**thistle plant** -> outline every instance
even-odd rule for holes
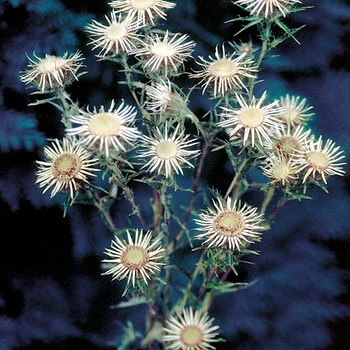
[[[50,103],[60,111],[66,135],[62,140],[56,140],[44,149],[44,160],[38,160],[37,183],[53,196],[59,192],[65,195],[64,211],[68,211],[71,205],[88,204],[94,206],[111,233],[111,246],[101,253],[101,274],[112,276],[112,283],[120,283],[124,289],[122,306],[147,305],[144,329],[121,338],[120,349],[137,348],[162,348],[180,350],[213,349],[225,336],[210,315],[212,301],[215,296],[249,287],[249,283],[233,282],[239,264],[249,263],[249,255],[259,253],[253,249],[273,223],[276,214],[288,201],[308,199],[315,187],[327,192],[327,181],[333,175],[344,175],[343,151],[331,140],[314,135],[307,125],[313,116],[312,107],[301,96],[271,96],[258,77],[265,61],[273,56],[273,49],[285,40],[297,40],[296,35],[301,28],[289,28],[285,22],[286,17],[298,11],[306,10],[301,1],[281,0],[232,0],[232,14],[238,6],[246,13],[245,17],[233,18],[231,22],[242,22],[242,28],[230,43],[217,43],[212,55],[195,57],[195,43],[187,34],[170,32],[165,25],[167,16],[175,6],[174,2],[159,0],[125,0],[109,2],[110,12],[101,23],[95,20],[86,25],[86,32],[98,60],[108,60],[115,63],[122,84],[127,86],[129,93],[122,101],[108,101],[107,106],[82,107],[70,97],[68,86],[86,73],[81,53],[29,58],[28,69],[20,73],[21,80],[35,89],[33,94],[42,96],[31,105]],[[205,183],[202,176],[208,161],[208,154],[224,150],[234,170],[230,184],[223,193]],[[124,197],[129,204],[129,226],[121,228],[109,208]],[[200,90],[208,100],[209,110],[203,115],[197,115],[189,107],[194,90]],[[152,190],[148,208],[140,206],[134,193],[135,184]],[[257,40],[240,42],[239,34],[255,26],[259,34]],[[266,179],[262,181],[253,177],[258,173]],[[190,259],[197,261],[191,266],[185,262]],[[182,204],[184,193],[189,200]]]

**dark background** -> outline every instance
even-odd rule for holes
[[[111,62],[96,62],[83,29],[93,19],[103,20],[103,15],[110,12],[106,1],[13,0],[0,2],[0,222],[0,350],[19,349],[75,349],[79,346],[85,349],[114,349],[127,320],[136,318],[136,326],[141,326],[143,309],[115,309],[123,289],[123,283],[111,282],[109,277],[101,276],[100,264],[105,247],[109,246],[111,237],[93,208],[78,205],[70,208],[67,216],[63,217],[62,202],[64,198],[59,195],[51,199],[35,185],[36,159],[41,159],[46,138],[62,137],[64,132],[57,111],[48,105],[27,107],[34,98],[19,80],[18,72],[27,68],[26,53],[31,56],[34,50],[37,55],[73,53],[79,48],[86,59],[88,73],[68,89],[81,105],[109,105],[111,99],[130,99],[118,81],[122,78]],[[216,298],[210,312],[220,326],[222,334],[228,341],[221,349],[350,349],[349,271],[350,227],[349,213],[350,183],[347,175],[329,179],[329,195],[317,188],[309,193],[314,199],[288,203],[279,213],[272,229],[264,234],[262,242],[254,247],[261,251],[260,256],[249,258],[256,264],[240,266],[239,281],[259,280],[248,289]],[[292,15],[286,22],[292,27],[308,24],[297,36],[301,46],[289,39],[276,50],[277,57],[266,61],[260,76],[264,81],[256,90],[268,89],[271,99],[290,93],[307,98],[315,113],[311,126],[314,133],[333,140],[349,154],[350,115],[350,6],[346,1],[303,1],[314,8]],[[168,12],[168,20],[161,25],[175,32],[188,33],[198,44],[193,56],[213,54],[215,45],[231,40],[241,24],[223,23],[241,13],[227,0],[209,1],[178,1],[177,8]],[[232,175],[224,153],[209,159],[203,181],[222,190],[226,188]],[[191,98],[191,107],[199,117],[209,108],[208,100],[198,92]],[[121,228],[130,209],[121,198],[112,209],[117,224]],[[134,187],[142,209],[149,205],[147,194],[142,187]],[[253,29],[239,37],[245,41],[256,34]]]

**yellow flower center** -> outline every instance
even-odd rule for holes
[[[307,157],[307,159],[311,167],[320,171],[322,171],[328,167],[329,165],[329,158],[327,155],[320,151],[313,151],[315,152],[310,152]]]
[[[232,60],[226,59],[220,59],[212,64],[209,69],[210,74],[215,77],[230,77],[236,74],[238,70],[236,65]]]
[[[261,109],[254,107],[250,107],[243,110],[240,115],[240,121],[245,127],[254,128],[258,127],[263,123],[264,119],[264,115]]]
[[[287,164],[279,163],[274,168],[272,172],[272,177],[277,180],[287,180],[290,174],[290,169],[288,165]]]
[[[193,349],[198,348],[202,345],[203,341],[203,332],[198,326],[194,325],[189,325],[187,326],[186,326],[181,330],[180,337],[181,342],[187,347]]]
[[[107,38],[113,41],[117,41],[123,38],[126,34],[126,30],[124,26],[120,24],[114,24],[110,26],[109,27],[106,33]]]
[[[297,138],[285,136],[287,137],[283,137],[278,144],[278,145],[282,150],[283,151],[289,154],[292,154],[296,148],[296,150],[301,150],[302,148],[300,142],[296,139]]]
[[[157,56],[166,57],[170,57],[174,55],[175,53],[175,51],[168,43],[162,42],[154,45],[151,50],[151,53]]]
[[[118,135],[119,133],[120,127],[121,125],[117,118],[112,115],[108,113],[99,113],[101,114],[97,114],[94,118],[90,120],[89,127],[91,134],[96,135],[105,136],[105,137],[109,136]]]
[[[130,5],[135,9],[144,10],[148,9],[153,6],[156,0],[130,0]]]
[[[238,236],[244,230],[245,226],[245,222],[244,218],[242,214],[236,211],[229,211],[218,214],[214,221],[214,227],[217,232],[222,235],[231,237],[234,236]]]
[[[129,269],[134,270],[138,270],[146,265],[148,261],[148,256],[147,252],[144,248],[137,246],[128,246],[127,248],[122,255],[121,258],[122,263]]]
[[[70,180],[74,178],[80,170],[81,164],[79,157],[75,155],[70,153],[66,153],[59,156],[53,161],[52,166],[52,171],[55,178],[60,180],[63,181]]]
[[[66,63],[66,59],[62,58],[63,57],[52,56],[48,55],[48,56],[41,60],[37,65],[37,70],[43,73],[51,73],[62,68]]]
[[[178,151],[178,147],[177,146],[174,142],[167,140],[160,142],[156,147],[156,153],[159,158],[164,159],[170,159],[176,157]]]

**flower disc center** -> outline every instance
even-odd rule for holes
[[[212,64],[210,68],[210,73],[212,76],[219,77],[229,77],[235,75],[237,72],[237,67],[235,63],[231,60],[225,59],[220,59]]]
[[[59,156],[53,161],[52,168],[53,173],[55,178],[57,178],[61,180],[69,180],[75,177],[78,172],[79,172],[81,164],[79,158],[75,155],[73,154],[67,153]]]
[[[193,349],[197,348],[196,349],[200,347],[203,341],[203,333],[201,329],[197,326],[193,325],[189,325],[189,326],[184,327],[181,332],[180,337],[181,342],[187,347]]]
[[[48,54],[48,56],[41,60],[37,65],[37,70],[43,73],[47,73],[47,72],[51,73],[54,72],[59,69],[65,65],[66,61],[64,58],[55,56],[49,56]]]
[[[107,38],[113,41],[117,41],[123,38],[126,34],[126,30],[124,26],[120,24],[114,24],[110,26],[109,27],[107,31],[106,34]]]
[[[134,9],[145,10],[153,6],[155,2],[155,0],[130,0],[130,3],[131,5]]]
[[[275,166],[272,172],[272,177],[277,180],[285,180],[288,178],[290,171],[289,165],[280,163]]]
[[[123,254],[121,258],[124,265],[130,269],[139,269],[146,264],[148,257],[148,256],[144,248],[136,246],[130,246]]]
[[[313,151],[315,152],[310,152],[308,155],[308,160],[310,164],[312,167],[317,169],[322,170],[326,169],[329,165],[329,159],[327,155],[320,151]]]
[[[214,223],[216,231],[220,234],[231,237],[233,236],[237,236],[243,231],[244,227],[244,222],[245,224],[244,218],[239,212],[233,211],[228,211],[230,212],[225,212],[221,213],[214,219]]]
[[[287,152],[285,153],[291,154],[295,151],[293,150],[301,150],[302,148],[300,142],[298,142],[295,138],[291,137],[283,137],[279,143],[277,144],[281,147],[282,151]]]
[[[156,153],[159,158],[164,159],[169,159],[174,158],[177,154],[178,150],[177,146],[174,142],[167,140],[166,140],[159,143],[156,148]]]
[[[264,119],[264,117],[263,112],[258,108],[254,107],[250,107],[248,108],[243,110],[240,115],[240,122],[246,127],[254,128],[259,127],[262,123]]]
[[[175,52],[172,46],[167,43],[161,42],[162,43],[158,43],[152,47],[151,51],[153,55],[164,57],[170,57],[174,55],[175,53]]]
[[[99,113],[101,114],[97,114],[94,118],[90,120],[89,126],[91,134],[96,135],[105,136],[109,136],[118,135],[120,128],[121,125],[119,121],[109,113]]]

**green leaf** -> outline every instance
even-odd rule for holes
[[[146,304],[147,302],[146,298],[143,296],[139,297],[134,297],[130,299],[129,300],[124,302],[120,302],[116,307],[117,308],[124,308],[136,306],[142,304]]]
[[[241,33],[251,27],[258,24],[262,23],[264,20],[264,18],[262,17],[253,17],[249,16],[247,17],[241,17],[230,20],[225,23],[231,22],[242,21],[248,21],[249,23],[243,26],[243,28],[236,33],[235,36],[239,35]]]
[[[240,290],[244,289],[256,283],[257,279],[249,283],[237,282],[239,283],[223,282],[209,282],[206,286],[210,291],[213,294],[218,294],[231,293]]]
[[[302,26],[298,28],[292,29],[288,28],[281,20],[277,19],[276,19],[275,23],[287,34],[287,37],[285,38],[282,37],[274,40],[275,41],[280,41],[274,45],[276,46],[281,42],[285,40],[286,38],[290,37],[294,39],[299,45],[301,43],[296,39],[297,38],[293,35],[301,29],[305,27],[305,25]],[[275,46],[270,46],[273,47]]]

